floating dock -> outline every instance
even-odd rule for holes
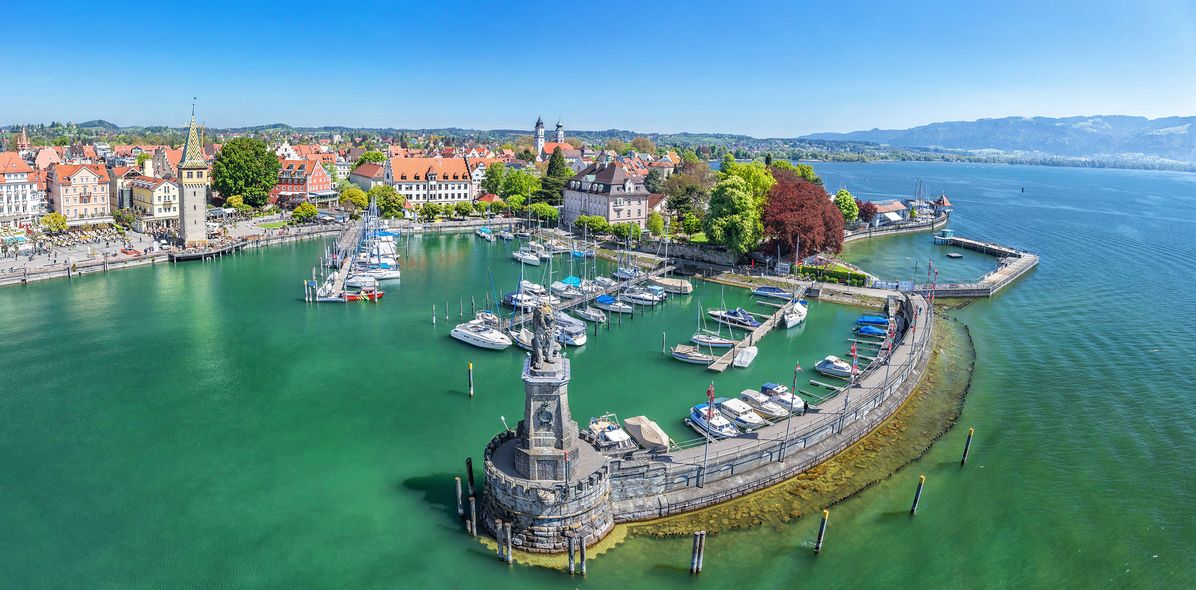
[[[562,311],[588,304],[601,295],[609,295],[629,286],[633,286],[657,277],[662,276],[674,270],[674,266],[668,265],[644,272],[641,276],[621,282],[617,285],[591,294],[564,301],[560,304],[553,306],[554,311]],[[518,314],[516,318],[504,321],[502,328],[506,329],[517,328],[530,321],[532,314],[525,312]]]
[[[936,297],[953,297],[976,298],[992,296],[1037,266],[1040,258],[1037,254],[994,243],[966,238],[950,234],[945,230],[948,235],[934,236],[935,243],[963,248],[998,257],[1000,266],[974,282],[941,284],[934,285],[926,284],[916,285],[915,292],[928,296],[933,289]]]
[[[770,316],[766,319],[745,338],[741,339],[728,351],[708,366],[709,370],[721,373],[731,366],[738,352],[747,347],[755,345],[782,321],[782,316],[793,305],[801,305],[797,301],[804,297],[806,288],[802,287],[795,293],[792,301],[782,305]]]

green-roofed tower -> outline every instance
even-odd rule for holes
[[[206,227],[206,211],[210,181],[208,164],[204,155],[203,146],[195,119],[194,106],[179,168],[178,181],[180,186],[179,223],[179,236],[186,247],[206,247],[208,243]]]

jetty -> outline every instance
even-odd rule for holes
[[[664,265],[653,269],[644,271],[640,276],[620,282],[615,286],[604,289],[579,297],[564,301],[560,304],[553,306],[554,310],[563,311],[588,304],[601,295],[608,295],[613,294],[624,288],[642,283],[654,278],[663,276],[673,271],[674,267],[670,265]],[[531,313],[521,313],[512,319],[503,321],[502,329],[518,328],[531,319]]]
[[[798,301],[805,295],[805,287],[802,287],[794,296],[793,300],[781,306],[770,316],[766,319],[745,338],[740,340],[724,354],[707,367],[710,370],[721,373],[731,366],[735,357],[742,349],[756,344],[782,321],[782,315],[794,305],[799,305]]]
[[[338,264],[332,277],[330,293],[339,294],[345,291],[345,283],[350,273],[350,270],[355,259],[355,253],[362,240],[365,223],[355,222],[345,227],[336,240],[334,259]]]
[[[247,244],[248,240],[244,239],[240,239],[235,241],[226,243],[209,248],[199,249],[191,249],[168,253],[169,261],[176,262],[192,260],[202,260],[216,258],[239,250]]]
[[[1039,258],[1037,254],[1003,245],[957,236],[950,229],[933,236],[935,243],[963,248],[1000,258],[997,267],[974,282],[964,283],[932,284],[920,284],[915,287],[915,292],[928,296],[933,291],[936,297],[982,298],[992,296],[1027,273],[1038,265]]]

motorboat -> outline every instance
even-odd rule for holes
[[[633,305],[620,301],[609,295],[601,295],[594,299],[595,306],[602,310],[613,313],[629,314],[634,311]]]
[[[530,294],[518,292],[512,292],[505,294],[501,302],[505,306],[510,307],[525,312],[533,310],[541,304],[542,297]]]
[[[593,279],[593,282],[603,289],[609,289],[617,286],[619,282],[609,277],[602,276],[598,276]]]
[[[745,402],[734,398],[717,398],[714,402],[715,407],[737,427],[746,431],[754,430],[769,424]]]
[[[662,288],[668,293],[675,294],[689,294],[693,292],[693,286],[688,280],[676,278],[662,277],[653,277],[649,282]]]
[[[767,395],[760,391],[745,389],[740,393],[740,400],[749,405],[758,414],[762,417],[768,420],[778,420],[786,417],[791,413],[786,407],[774,401]]]
[[[666,433],[653,421],[644,416],[634,416],[623,421],[623,427],[632,438],[642,447],[650,451],[668,451],[670,440]]]
[[[553,294],[566,299],[570,299],[582,296],[583,293],[578,286],[571,285],[563,281],[556,281],[552,283],[550,287]]]
[[[496,328],[489,325],[482,319],[475,319],[458,325],[450,332],[450,336],[468,344],[481,348],[496,350],[502,350],[511,346],[512,340]]]
[[[479,320],[491,327],[500,327],[502,322],[500,318],[495,314],[487,310],[483,310],[476,313],[475,319]]]
[[[587,341],[587,334],[583,324],[581,329],[560,327],[557,329],[555,339],[562,344],[572,346],[584,346]]]
[[[618,280],[623,281],[634,279],[643,276],[644,272],[640,269],[634,266],[628,267],[620,266],[612,273],[612,277]]]
[[[548,290],[543,286],[527,280],[520,280],[519,287],[520,291],[527,294],[538,296],[544,296],[548,294]]]
[[[748,346],[742,348],[737,351],[733,359],[733,365],[736,367],[745,368],[751,365],[757,356],[758,354],[758,347],[754,346]]]
[[[398,268],[370,267],[363,271],[370,276],[377,280],[395,280],[401,278],[401,272]]]
[[[752,294],[756,296],[763,297],[788,300],[793,298],[793,293],[790,292],[775,286],[761,286],[752,289]]]
[[[360,291],[354,292],[345,292],[343,296],[343,301],[375,301],[383,297],[384,292],[375,288],[365,288]]]
[[[795,327],[803,322],[807,315],[807,308],[800,304],[795,303],[783,311],[782,316],[782,320],[786,329]]]
[[[534,333],[521,326],[518,330],[509,330],[508,335],[515,345],[521,348],[529,351],[533,349]]]
[[[602,451],[632,450],[637,447],[636,443],[628,433],[621,427],[617,418],[614,414],[607,414],[597,417],[591,417],[588,429],[591,435],[593,435],[596,446]]]
[[[496,239],[495,236],[490,228],[484,226],[479,228],[475,231],[475,235],[478,237],[486,240],[493,243]]]
[[[583,280],[578,287],[583,295],[592,295],[604,291],[606,288],[594,281],[588,280]]]
[[[571,252],[572,248],[557,240],[550,240],[544,244],[545,251],[552,255],[563,254]]]
[[[346,280],[344,285],[347,287],[360,289],[362,288],[373,287],[377,287],[378,280],[374,277],[368,274],[363,273],[351,274]]]
[[[753,330],[762,324],[743,308],[737,308],[733,310],[723,310],[715,309],[708,311],[709,315],[718,322],[731,326],[749,330]]]
[[[584,331],[587,327],[583,321],[567,314],[561,310],[554,311],[554,317],[559,327],[563,329],[574,329]]]
[[[594,258],[596,255],[596,251],[592,249],[586,249],[582,250],[576,249],[571,250],[571,255],[576,258]]]
[[[700,433],[715,438],[724,438],[737,436],[740,432],[733,423],[707,402],[692,406],[687,422]]]
[[[703,347],[714,348],[733,348],[737,342],[736,340],[718,335],[705,332],[696,332],[691,338],[691,342]]]
[[[887,331],[872,325],[860,325],[855,328],[854,331],[857,335],[872,337],[884,337],[887,335]]]
[[[674,358],[686,363],[709,365],[718,359],[714,355],[703,353],[698,347],[690,345],[679,344],[674,346],[669,350]]]
[[[619,294],[618,299],[629,303],[640,305],[652,306],[661,302],[664,298],[645,289],[637,287],[631,287]]]
[[[853,367],[850,363],[836,356],[830,355],[814,364],[814,369],[820,373],[825,375],[843,378],[851,378],[853,371]],[[855,373],[860,372],[856,368]]]
[[[662,287],[657,285],[653,285],[649,284],[639,288],[643,289],[657,297],[663,302],[668,296],[668,292]]]
[[[774,383],[766,383],[762,385],[760,392],[766,395],[773,402],[791,412],[797,411],[804,406],[803,400],[792,393],[786,385]]]
[[[514,234],[508,230],[501,230],[497,235],[498,238],[506,241],[510,241],[516,238]]]
[[[594,307],[584,306],[585,307],[576,308],[572,310],[576,316],[584,320],[597,323],[603,323],[607,321],[607,317],[601,310]]]
[[[521,263],[534,266],[539,266],[541,263],[539,256],[533,251],[522,248],[511,253],[513,258]]]
[[[530,231],[524,230],[520,230],[512,234],[518,238],[530,238],[532,235]]]
[[[887,327],[889,324],[888,318],[883,316],[869,315],[862,315],[855,321],[859,325],[866,325],[883,326]]]

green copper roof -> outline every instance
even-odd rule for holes
[[[194,116],[192,115],[186,141],[184,145],[181,167],[206,167],[207,163],[203,153],[203,147],[200,141]]]

